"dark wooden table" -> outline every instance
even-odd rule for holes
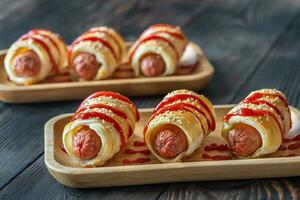
[[[186,33],[190,39],[200,44],[216,69],[215,77],[209,86],[200,92],[206,95],[216,104],[238,103],[250,91],[261,88],[278,88],[286,94],[291,105],[300,108],[300,86],[299,82],[300,72],[300,0],[247,0],[239,1],[231,0],[223,1],[219,0],[151,1],[140,0],[122,1],[104,1],[71,0],[67,1],[55,0],[50,1],[42,0],[0,0],[0,48],[6,48],[16,39],[31,28],[40,27],[49,28],[58,32],[69,42],[89,27],[101,25],[111,26],[117,29],[129,40],[133,40],[149,25],[162,22],[180,25]],[[72,189],[59,184],[48,172],[44,163],[43,125],[50,118],[61,113],[72,112],[78,106],[79,101],[26,104],[17,105],[0,103],[0,199],[99,199],[211,199],[215,198],[222,199],[299,199],[300,177],[273,179],[228,181],[173,183],[139,186],[120,187],[97,189]],[[132,97],[132,99],[140,108],[154,106],[163,96]]]

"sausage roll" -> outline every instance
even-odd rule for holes
[[[117,153],[121,150],[123,150],[126,144],[132,137],[136,122],[139,120],[139,114],[135,105],[127,98],[117,93],[105,91],[101,91],[93,94],[85,99],[74,114],[69,123],[64,128],[62,139],[65,150],[71,156],[78,159],[82,166],[90,167],[103,165]]]
[[[70,63],[74,72],[81,80],[96,80],[105,79],[111,76],[116,69],[120,64],[123,58],[126,53],[126,46],[124,41],[120,34],[113,29],[106,27],[94,27],[84,33],[75,40],[72,44],[70,48]]]
[[[224,122],[222,132],[223,137],[227,140],[230,149],[237,157],[244,158],[250,157],[253,158],[260,157],[275,152],[281,145],[283,136],[291,129],[291,112],[288,103],[284,94],[275,89],[262,89],[253,92],[227,114],[224,117]]]
[[[32,84],[39,82],[43,80],[48,76],[60,73],[64,73],[68,68],[68,52],[67,47],[65,43],[58,34],[52,32],[48,30],[42,29],[35,29],[30,31],[15,42],[11,46],[8,50],[4,61],[5,69],[7,73],[10,80],[16,83],[25,85]]]
[[[179,61],[188,42],[187,38],[185,36],[179,27],[174,26],[166,24],[157,24],[151,26],[142,33],[140,37],[133,45],[130,49],[129,52],[128,62],[131,64],[135,72],[135,76],[165,76],[174,74],[178,66]]]
[[[180,162],[182,158],[191,155],[201,144],[204,136],[215,129],[215,111],[210,101],[205,97],[194,92],[186,90],[177,90],[168,94],[158,105],[155,109],[153,114],[148,121],[144,128],[144,138],[148,148],[160,161],[165,163],[174,162]]]

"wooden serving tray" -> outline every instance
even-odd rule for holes
[[[3,60],[6,54],[5,50],[0,51],[0,100],[5,102],[14,103],[39,102],[65,100],[69,100],[82,99],[90,94],[100,90],[107,90],[121,93],[127,96],[136,96],[147,95],[164,94],[174,90],[184,88],[192,90],[198,90],[204,88],[212,78],[214,73],[214,68],[204,55],[202,54],[199,64],[192,74],[186,75],[178,75],[163,77],[147,77],[123,79],[110,79],[97,81],[77,82],[53,83],[43,83],[26,86],[16,85],[8,80],[4,67]],[[192,43],[201,53],[202,51],[199,46],[194,43]]]
[[[203,157],[206,148],[211,140],[224,143],[220,135],[223,117],[234,105],[222,105],[220,106],[215,106],[217,126],[216,130],[205,139],[203,146],[191,156],[180,163],[162,164],[156,158],[151,155],[135,154],[128,154],[121,152],[114,156],[112,160],[102,167],[92,168],[82,168],[76,160],[72,158],[61,149],[63,128],[69,120],[72,114],[63,114],[50,119],[45,126],[45,163],[51,175],[59,182],[67,186],[80,188],[116,186],[146,184],[169,182],[195,181],[206,180],[219,180],[240,179],[257,178],[278,177],[295,176],[300,175],[299,165],[300,167],[300,150],[298,149],[293,151],[294,157],[280,157],[290,155],[291,152],[277,152],[267,158],[232,160],[224,160],[212,161]],[[139,150],[143,150],[147,147],[137,147],[133,145],[133,141],[141,141],[143,127],[146,121],[150,116],[153,109],[140,109],[141,119],[137,124],[132,142],[127,145],[127,148]],[[147,157],[151,159],[148,163],[140,164],[125,165],[121,162],[125,159],[135,159],[141,157]],[[295,108],[291,108],[294,114],[300,117],[300,111]],[[220,152],[226,156],[230,156],[230,152]],[[213,154],[217,152],[212,151],[207,153]]]

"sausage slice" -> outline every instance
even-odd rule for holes
[[[91,159],[96,156],[99,152],[101,148],[102,144],[101,139],[95,131],[86,126],[85,126],[81,129],[74,135],[73,140],[73,150],[74,150],[77,157],[83,160],[86,160]]]
[[[41,62],[39,57],[38,56],[34,51],[30,50],[29,50],[15,57],[13,64],[14,70],[15,70],[15,74],[20,77],[30,77],[35,76],[40,72],[41,66]]]
[[[154,141],[154,149],[156,153],[162,157],[167,159],[176,157],[178,155],[187,149],[188,145],[187,139],[185,134],[179,127],[170,124],[165,126],[158,132]]]
[[[229,148],[237,155],[245,157],[252,155],[257,149],[261,147],[262,143],[262,140],[260,135],[258,131],[253,127],[245,124],[240,123],[235,125],[234,124],[233,129],[232,128],[229,132]]]
[[[92,80],[96,75],[100,66],[100,65],[97,61],[95,55],[89,53],[83,52],[76,56],[73,62],[73,66],[78,76],[83,79],[88,80]]]
[[[161,75],[165,70],[165,63],[161,56],[157,54],[151,53],[149,54],[147,54],[141,58],[140,62],[140,66],[142,74],[145,76],[149,77],[153,77]]]

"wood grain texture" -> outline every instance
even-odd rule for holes
[[[0,19],[1,29],[0,37],[7,38],[1,42],[1,48],[6,48],[17,38],[24,33],[33,28],[41,27],[42,28],[48,28],[61,34],[65,40],[69,43],[81,33],[92,26],[101,25],[109,25],[118,29],[118,23],[113,23],[117,16],[121,16],[129,10],[137,1],[119,1],[113,0],[108,3],[102,0],[98,1],[88,0],[87,1],[81,0],[76,1],[68,0],[64,1],[30,0],[26,0],[24,1],[7,1],[3,3],[3,8]]]
[[[216,14],[212,9],[207,9],[205,13],[200,13],[196,20],[190,25],[186,31],[188,34],[192,35],[192,39],[198,42],[216,69],[215,75],[211,84],[202,92],[211,98],[214,104],[231,103],[235,94],[240,88],[240,86],[246,82],[248,77],[255,71],[260,61],[267,53],[272,44],[285,30],[289,21],[293,19],[299,10],[299,4],[295,1],[284,1],[251,1],[247,7],[239,10],[239,12],[234,12],[231,8],[223,7],[219,10],[215,10]],[[211,23],[206,23],[208,21]]]
[[[29,164],[43,153],[43,128],[42,124],[46,122],[49,117],[53,116],[54,112],[59,113],[64,110],[74,109],[77,103],[66,103],[54,104],[40,104],[14,105],[2,104],[0,111],[1,130],[0,151],[1,162],[0,172],[1,176],[0,183],[2,187],[15,175],[25,168]]]
[[[215,103],[227,103],[240,100],[250,89],[273,86],[286,92],[292,105],[299,106],[298,76],[299,72],[297,55],[299,35],[299,23],[287,25],[299,12],[299,4],[296,0],[282,1],[237,1],[229,0],[222,4],[220,0],[208,1],[163,1],[159,2],[147,1],[85,1],[65,1],[27,0],[21,1],[1,0],[0,5],[0,48],[6,48],[20,35],[33,27],[43,27],[57,30],[69,42],[85,29],[93,25],[107,25],[112,26],[120,30],[128,40],[133,40],[144,28],[153,23],[162,21],[181,25],[189,37],[199,43],[216,68],[217,74],[211,85],[203,92]],[[66,112],[72,112],[79,102],[62,102],[53,103],[17,105],[0,104],[0,124],[5,128],[0,130],[0,178],[1,187],[0,196],[4,199],[18,199],[22,198],[41,199],[76,199],[83,198],[94,199],[98,198],[111,199],[125,198],[132,199],[155,199],[159,196],[163,199],[214,199],[238,199],[244,197],[252,199],[279,199],[283,197],[287,199],[299,199],[300,178],[260,180],[185,183],[103,189],[77,190],[64,187],[54,180],[47,171],[43,162],[43,144],[42,127],[44,122],[52,116]],[[140,107],[153,107],[163,96],[135,97],[134,101]],[[294,66],[285,71],[284,65]],[[269,73],[264,75],[256,74],[257,71]],[[264,60],[265,56],[275,59]],[[277,66],[272,70],[273,65]]]
[[[298,38],[300,33],[300,12],[295,17],[293,21],[290,22],[285,33],[277,40],[272,47],[268,52],[266,56],[259,64],[258,68],[248,79],[245,83],[235,95],[234,102],[237,102],[247,95],[250,91],[255,90],[262,87],[269,88],[276,88],[284,92],[286,95],[290,104],[296,107],[300,107],[300,83],[299,85],[300,69],[299,67],[300,63],[300,59],[299,55],[300,47],[300,42]]]
[[[165,186],[161,184],[159,185],[138,186],[124,187],[107,188],[99,189],[89,189],[81,190],[69,188],[64,186],[60,184],[53,178],[51,176],[45,166],[44,161],[44,157],[42,156],[26,169],[7,186],[0,193],[2,199],[69,199],[122,199],[126,200],[139,199],[154,199],[158,196],[158,192]]]
[[[206,182],[191,183],[181,184],[172,184],[165,193],[162,194],[159,199],[187,199],[185,200],[194,199],[247,199],[251,200],[262,199],[299,199],[299,187],[300,181],[294,177],[289,179],[265,179],[261,180],[235,181]]]

